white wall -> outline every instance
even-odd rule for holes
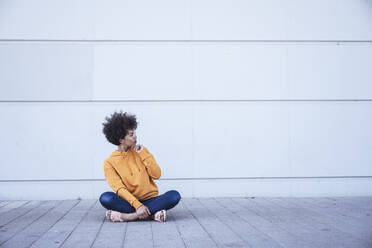
[[[97,198],[103,192],[110,189],[104,179],[102,162],[116,147],[108,143],[102,133],[104,117],[119,109],[136,114],[139,122],[138,138],[154,155],[162,169],[162,177],[157,183],[161,193],[176,188],[184,196],[338,196],[372,195],[372,41],[372,1],[357,0],[297,1],[189,0],[137,1],[59,0],[51,1],[1,0],[0,5],[0,199],[48,199]]]

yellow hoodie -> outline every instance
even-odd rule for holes
[[[126,200],[137,210],[142,204],[139,200],[145,200],[158,195],[158,188],[153,179],[158,179],[161,175],[161,171],[152,154],[148,151],[146,147],[138,153],[137,153],[132,146],[127,152],[122,152],[115,150],[104,162],[104,169],[105,177],[109,185],[118,195]]]

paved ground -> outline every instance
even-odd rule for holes
[[[34,201],[0,201],[0,247],[20,248],[25,247],[40,247],[44,248],[61,247],[72,247],[76,248],[93,247],[167,247],[171,248],[178,247],[311,247],[349,247],[372,247],[372,197],[354,197],[350,198],[183,198],[177,206],[168,212],[168,221],[164,223],[152,221],[144,221],[113,223],[105,219],[105,210],[97,200]]]

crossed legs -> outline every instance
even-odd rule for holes
[[[104,192],[100,197],[100,201],[103,207],[107,208],[106,217],[113,221],[134,221],[138,219],[137,213],[135,208],[130,205],[126,200],[117,195],[113,192]],[[176,206],[181,198],[180,194],[175,190],[170,190],[163,194],[146,200],[140,200],[140,202],[147,206],[152,214],[146,219],[151,219],[159,221],[165,221],[166,217],[166,211]]]

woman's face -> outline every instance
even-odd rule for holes
[[[120,139],[121,146],[122,145],[126,147],[130,147],[136,145],[137,141],[137,138],[135,130],[133,130],[129,129],[127,134],[124,139]]]

